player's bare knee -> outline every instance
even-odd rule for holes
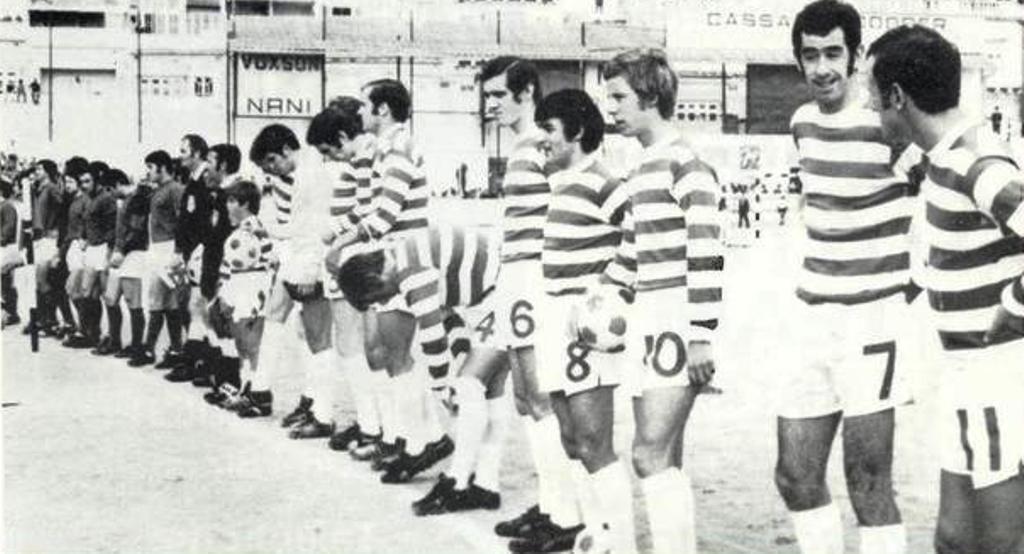
[[[578,457],[587,467],[602,466],[610,463],[614,456],[614,451],[610,442],[600,430],[577,430],[573,439],[575,444],[574,449]]]
[[[790,510],[801,510],[814,508],[825,504],[828,499],[828,492],[824,476],[811,471],[806,471],[780,461],[776,466],[774,474],[774,480],[777,490]]]
[[[948,528],[943,526],[940,522],[936,529],[934,537],[934,546],[936,554],[968,554],[974,551],[970,538],[957,533]]]
[[[367,346],[366,353],[367,360],[369,367],[373,370],[379,370],[387,367],[388,357],[386,348],[382,345],[378,344]]]
[[[641,478],[645,478],[658,473],[668,468],[672,462],[668,444],[662,444],[656,441],[634,441],[632,452],[632,462],[637,475]]]

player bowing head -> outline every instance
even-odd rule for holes
[[[254,140],[249,153],[250,161],[257,165],[266,173],[276,177],[284,177],[295,171],[297,154],[300,147],[297,137],[288,127],[280,124],[272,124],[263,128]]]
[[[397,269],[394,258],[390,256],[381,250],[354,255],[341,265],[337,275],[339,285],[345,298],[358,310],[362,312],[368,310],[372,304],[383,304],[399,293]]]
[[[364,134],[362,119],[358,113],[363,103],[354,97],[344,96],[333,101],[330,107],[317,114],[312,121],[306,135],[306,142],[317,150],[320,154],[333,161],[350,161],[356,154],[356,138]]]

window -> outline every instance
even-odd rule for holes
[[[332,7],[332,16],[340,16],[347,17],[352,15],[352,8],[348,7]]]
[[[270,14],[270,3],[266,0],[228,0],[227,5],[229,13],[235,15],[259,15],[266,16]]]
[[[70,27],[101,28],[105,27],[105,14],[101,12],[66,11],[48,10],[29,10],[29,25],[32,27]]]
[[[314,15],[314,6],[312,2],[272,1],[272,10],[271,10],[274,15]]]

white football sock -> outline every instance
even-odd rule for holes
[[[589,476],[592,493],[597,499],[599,521],[607,524],[612,538],[613,551],[617,554],[629,554],[637,552],[631,481],[623,462],[617,460]]]
[[[288,340],[289,328],[284,324],[273,321],[265,319],[263,336],[261,342],[260,371],[264,372],[267,382],[271,382],[275,377],[280,366],[280,359]],[[230,342],[233,348],[234,341],[225,341]],[[222,343],[222,350],[226,348]]]
[[[589,473],[581,462],[577,460],[570,460],[570,471],[572,482],[576,490],[576,494],[579,501],[581,518],[588,529],[593,530],[599,529],[603,523],[600,520],[600,512],[596,496],[591,486]]]
[[[314,399],[313,410],[318,420],[324,423],[332,423],[335,419],[335,390],[341,376],[338,367],[337,354],[331,347],[311,356],[312,364],[309,368],[307,379],[310,385],[310,390]]]
[[[356,412],[356,420],[361,432],[368,434],[376,434],[380,432],[380,418],[372,389],[371,372],[364,354],[360,353],[353,356],[339,356],[339,364],[348,381]]]
[[[488,425],[487,403],[485,399],[486,387],[475,377],[458,377],[454,383],[458,413],[455,419],[455,448],[448,476],[454,478],[456,483],[455,488],[461,490],[468,488],[470,476],[477,464],[477,459]]]
[[[697,554],[694,518],[694,499],[690,480],[684,471],[671,467],[656,474],[639,480],[645,500],[648,518],[650,523],[653,552],[657,554]]]
[[[571,527],[580,524],[579,508],[577,502],[578,494],[572,483],[571,472],[572,464],[566,453],[562,444],[558,420],[554,414],[550,414],[537,422],[531,418],[527,424],[527,432],[532,448],[536,452],[535,456],[538,476],[538,497],[541,511],[549,515],[553,523],[562,527]]]
[[[396,410],[397,418],[400,422],[400,434],[406,441],[406,453],[411,456],[415,456],[421,454],[425,448],[425,444],[422,421],[423,392],[413,372],[409,372],[396,377]]]
[[[421,430],[426,442],[434,442],[441,439],[446,434],[441,422],[439,412],[443,409],[432,392],[431,387],[431,382],[426,371],[413,370],[418,377],[418,383],[422,408]]]
[[[802,554],[843,554],[844,550],[842,524],[839,510],[835,504],[830,502],[829,504],[809,510],[790,512],[797,540]]]
[[[187,334],[187,339],[192,340],[201,341],[207,338],[209,334],[208,328],[204,319],[201,314],[193,313],[192,312]]]
[[[487,401],[487,414],[488,424],[479,453],[477,461],[475,484],[490,491],[499,492],[500,488],[500,470],[504,443],[507,435],[510,406],[508,397],[504,395]]]
[[[902,523],[882,526],[868,527],[863,526],[859,527],[860,537],[860,554],[905,554],[907,547],[907,539],[905,527]]]
[[[395,402],[395,390],[397,387],[396,378],[390,377],[385,370],[373,372],[382,376],[378,383],[378,387],[374,390],[381,416],[382,440],[387,443],[394,444],[400,433],[398,428],[400,424],[397,415],[397,406]]]

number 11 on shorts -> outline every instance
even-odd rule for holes
[[[884,343],[870,344],[863,347],[863,355],[875,355],[884,354],[887,358],[885,371],[879,395],[879,400],[886,400],[890,397],[893,377],[896,359],[896,345],[895,341],[882,342]]]

